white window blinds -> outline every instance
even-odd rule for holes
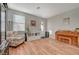
[[[13,31],[25,31],[25,17],[20,15],[14,15],[13,18]]]
[[[1,12],[1,31],[4,32],[5,30],[5,12]]]

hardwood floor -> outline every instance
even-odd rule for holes
[[[60,42],[53,39],[52,39],[46,38],[48,39],[42,39],[28,42],[26,42],[16,48],[14,48],[10,47],[9,50],[9,54],[12,55],[79,55],[79,48],[75,46],[71,46],[71,45]]]

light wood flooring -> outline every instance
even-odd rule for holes
[[[79,55],[79,48],[75,46],[71,46],[71,45],[60,42],[53,39],[47,38],[47,39],[33,40],[35,41],[26,42],[20,45],[16,48],[14,48],[10,47],[9,50],[9,54],[12,55]]]

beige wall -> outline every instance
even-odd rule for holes
[[[79,28],[79,8],[75,8],[77,9],[74,9],[70,11],[65,12],[61,14],[48,18],[47,23],[48,27],[47,25],[47,30],[53,32],[49,34],[51,35],[50,36],[53,38],[55,38],[55,32],[58,30],[73,30],[74,32],[75,28]],[[67,23],[63,22],[64,18],[67,18],[65,17],[70,17],[70,24],[65,24]]]
[[[46,24],[46,19],[36,16],[26,13],[14,10],[10,9],[8,9],[8,19],[7,17],[8,21],[14,21],[13,20],[13,15],[16,14],[25,16],[26,26],[25,24],[26,28],[29,26],[31,32],[39,32],[44,34],[46,30],[47,25],[46,27],[47,22]],[[13,23],[11,22],[11,24],[8,23],[7,29],[9,30],[13,30]],[[31,20],[35,20],[36,22],[36,26],[35,27],[31,27],[30,22]],[[44,22],[44,26],[45,28],[43,32],[41,32],[41,26],[40,28],[41,22],[41,21]]]

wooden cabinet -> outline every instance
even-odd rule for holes
[[[55,35],[57,40],[67,43],[73,45],[79,46],[79,32],[71,31],[56,31]]]

